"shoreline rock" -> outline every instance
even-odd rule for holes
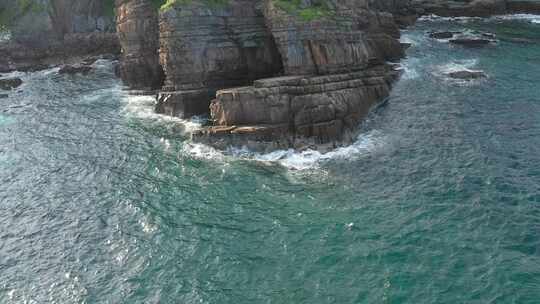
[[[447,76],[454,79],[467,80],[479,79],[483,78],[487,78],[487,76],[484,71],[476,70],[459,70],[461,71],[457,71],[446,73]]]
[[[88,65],[81,64],[77,64],[75,65],[66,65],[62,66],[58,72],[60,74],[70,74],[68,75],[80,74],[78,73],[85,75],[89,73],[92,69],[92,67]]]
[[[0,89],[5,90],[11,90],[18,87],[22,85],[23,82],[21,78],[15,77],[11,78],[8,78],[0,79]]]
[[[399,77],[399,71],[393,69],[389,66],[378,66],[357,72],[319,76],[288,76],[258,80],[253,86],[221,90],[217,94],[216,98],[210,105],[212,118],[214,125],[194,133],[192,137],[194,141],[201,142],[220,149],[225,149],[229,146],[246,146],[254,150],[266,152],[276,149],[332,148],[352,142],[359,130],[357,125],[369,112],[372,107],[380,103],[389,95],[392,84]]]

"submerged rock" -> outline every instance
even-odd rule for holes
[[[470,80],[474,79],[487,78],[487,76],[483,71],[475,70],[463,70],[459,71],[456,71],[445,74],[451,78],[465,80]]]
[[[71,75],[79,73],[86,75],[87,74],[92,70],[92,67],[87,65],[83,65],[77,64],[79,65],[65,65],[61,67],[58,73],[61,74],[69,74]]]
[[[431,32],[429,35],[430,38],[439,39],[449,39],[455,37],[453,36],[462,32],[442,31],[444,32]]]
[[[7,94],[0,94],[0,99],[4,99],[9,97],[9,95]]]
[[[494,40],[476,37],[460,37],[453,39],[449,40],[449,42],[454,44],[461,45],[469,47],[479,47],[488,45],[491,43],[495,42]]]
[[[10,90],[19,87],[23,83],[22,79],[16,77],[14,78],[10,78],[0,79],[0,89],[5,90]]]

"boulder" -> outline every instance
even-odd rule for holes
[[[22,79],[15,77],[13,78],[8,78],[0,79],[0,89],[5,90],[10,90],[19,87],[23,83]]]
[[[92,69],[92,67],[87,65],[78,64],[76,65],[65,65],[61,67],[58,73],[61,74],[68,74],[72,75],[80,73],[85,75],[89,73]]]
[[[473,70],[461,70],[459,71],[452,72],[445,74],[449,77],[455,79],[468,80],[484,78],[487,78],[487,76],[483,71]]]
[[[444,32],[431,32],[429,35],[430,38],[439,39],[449,39],[455,37],[453,36],[462,32],[442,31]]]

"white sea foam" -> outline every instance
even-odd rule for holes
[[[536,24],[540,23],[540,15],[528,14],[514,14],[510,15],[506,15],[496,16],[492,17],[492,19],[501,20],[523,20],[531,22]]]
[[[532,22],[530,23],[540,24],[540,15],[530,14],[515,14],[501,15],[493,16],[489,18],[473,17],[444,17],[431,14],[433,15],[429,15],[423,16],[418,21],[453,21],[462,22],[477,21],[484,20],[482,21],[505,20],[522,20]]]
[[[418,78],[420,75],[416,68],[420,65],[420,60],[417,58],[406,58],[401,64],[401,68],[404,72],[401,78],[404,79],[409,80]]]
[[[126,116],[146,120],[151,120],[159,122],[174,123],[181,125],[186,133],[192,132],[200,128],[204,121],[204,118],[200,117],[194,117],[188,120],[182,119],[167,115],[159,114],[155,112],[155,96],[147,95],[134,95],[129,93],[129,91],[122,91],[122,87],[120,85],[115,89],[119,95],[120,99],[124,104],[123,112]]]
[[[387,138],[379,131],[374,130],[360,135],[354,143],[348,146],[338,148],[325,153],[313,150],[298,151],[293,149],[283,150],[279,150],[268,153],[260,153],[252,151],[244,147],[240,148],[230,147],[227,151],[223,152],[203,144],[197,143],[185,143],[183,147],[183,153],[195,158],[215,161],[220,162],[227,162],[236,159],[268,163],[276,163],[293,170],[304,170],[320,168],[320,166],[329,161],[353,160],[377,151],[387,145]]]

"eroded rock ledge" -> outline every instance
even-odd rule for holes
[[[392,82],[396,79],[399,73],[385,64],[357,72],[336,74],[321,76],[288,76],[258,80],[252,86],[221,90],[217,92],[217,96],[210,106],[214,126],[206,128],[193,134],[194,140],[203,142],[224,150],[229,146],[246,146],[254,150],[264,151],[287,148],[303,149],[308,147],[320,149],[333,148],[343,143],[354,140],[359,121],[366,116],[371,108],[389,95]]]

